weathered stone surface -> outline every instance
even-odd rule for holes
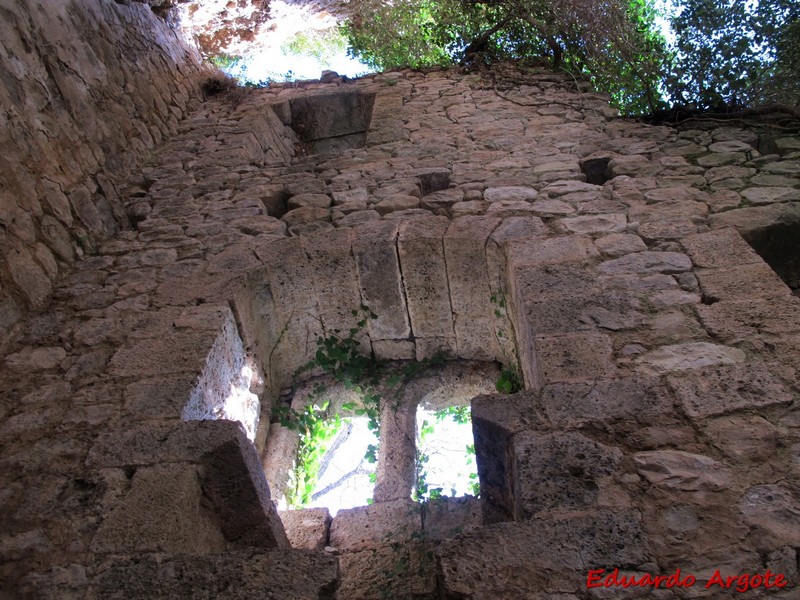
[[[437,590],[435,562],[431,552],[422,541],[413,541],[406,544],[387,544],[380,547],[361,551],[344,553],[339,556],[340,582],[337,592],[338,597],[344,597],[355,600],[367,600],[384,596],[394,598],[433,597]]]
[[[27,348],[19,352],[6,356],[4,361],[6,366],[12,370],[26,372],[53,369],[57,367],[66,358],[67,354],[63,348],[59,347],[42,347],[38,348]]]
[[[636,363],[643,372],[653,374],[660,374],[672,371],[679,371],[696,369],[712,365],[729,365],[744,362],[746,353],[738,349],[706,342],[688,342],[686,343],[660,347],[636,359]]]
[[[735,229],[726,228],[689,236],[681,240],[681,244],[685,247],[695,265],[702,268],[713,267],[727,267],[758,263],[762,260],[751,247],[738,233]]]
[[[269,551],[240,550],[202,556],[172,556],[166,561],[163,556],[143,555],[134,559],[116,559],[92,580],[87,597],[93,600],[168,600],[181,597],[197,597],[199,592],[211,597],[226,597],[232,600],[292,598],[298,600],[315,600],[332,597],[338,578],[338,569],[335,557],[324,553],[295,550]]]
[[[677,450],[661,450],[657,451],[636,453],[633,457],[638,473],[653,485],[684,491],[716,491],[725,489],[731,484],[731,476],[724,466],[710,457]]]
[[[355,551],[371,549],[386,545],[407,542],[421,534],[422,528],[422,520],[419,505],[409,500],[398,500],[391,502],[378,502],[368,506],[341,510],[333,520],[330,533],[330,544],[340,550]]]
[[[679,376],[669,376],[667,380],[681,403],[687,415],[693,418],[701,418],[744,409],[750,410],[773,405],[789,405],[792,401],[792,395],[782,382],[761,364],[747,364],[728,367],[705,368],[694,374],[683,373]]]
[[[780,437],[780,433],[778,429],[763,417],[751,415],[742,416],[727,416],[711,420],[705,430],[706,434],[715,446],[721,450],[730,460],[738,462],[751,461],[762,463],[768,462],[775,454],[778,448]]]
[[[443,540],[450,539],[479,527],[483,525],[480,499],[470,496],[454,498],[447,497],[431,500],[426,503],[424,526],[424,537],[429,540]]]
[[[159,509],[157,498],[177,493],[183,503],[202,502],[202,510],[211,513],[226,542],[241,547],[288,547],[288,542],[276,511],[270,500],[270,494],[258,455],[239,424],[231,421],[200,421],[160,426],[144,426],[125,432],[115,431],[104,436],[93,447],[87,462],[96,467],[150,465],[159,461],[176,465],[174,471],[182,473],[191,471],[190,465],[199,467],[198,475],[181,475],[178,479],[184,483],[173,492],[168,482],[164,491],[160,491],[161,481],[169,482],[171,473],[153,473],[131,499],[131,510],[143,503],[163,512],[171,510],[168,503]],[[127,510],[120,510],[119,520],[126,526],[135,527],[135,522],[129,520]],[[152,535],[158,544],[158,525],[154,521]],[[192,490],[196,490],[199,498],[192,499]]]
[[[568,218],[559,220],[558,224],[563,230],[572,232],[585,234],[592,233],[610,233],[623,231],[626,228],[627,220],[624,214],[595,215]]]
[[[401,225],[398,243],[398,248],[412,328],[415,336],[426,337],[453,336],[452,313],[442,237],[450,224],[447,218],[430,216],[407,221]]]
[[[800,220],[800,205],[793,203],[778,203],[769,205],[735,209],[711,215],[709,220],[712,228],[733,227],[742,232],[750,231],[763,228],[781,222],[791,223]]]
[[[612,258],[616,258],[628,254],[641,252],[647,249],[646,245],[639,236],[632,234],[615,233],[595,239],[595,245],[600,252],[605,256]]]
[[[288,540],[292,547],[296,549],[315,550],[322,550],[327,544],[331,520],[331,515],[327,508],[311,508],[295,510],[283,511],[278,513],[285,529]]]
[[[138,468],[133,477],[130,490],[112,512],[105,517],[92,544],[93,551],[101,553],[147,552],[159,552],[189,554],[203,554],[221,552],[225,547],[225,539],[215,515],[204,505],[201,472],[196,465],[159,465]]]
[[[787,202],[800,200],[800,190],[787,187],[756,187],[744,189],[741,193],[742,197],[753,204],[767,204],[777,202]]]
[[[599,273],[614,275],[634,273],[638,274],[661,273],[669,274],[682,272],[691,269],[692,265],[691,260],[686,255],[674,252],[643,251],[636,253],[628,254],[623,257],[601,263],[598,267]]]
[[[406,339],[410,332],[409,318],[403,289],[403,284],[397,248],[398,223],[381,221],[364,225],[356,229],[353,248],[361,297],[366,304],[377,314],[379,318],[369,320],[368,327],[373,340]]]
[[[740,500],[739,507],[747,523],[752,526],[762,529],[779,543],[794,546],[800,541],[800,505],[794,493],[782,485],[773,484],[756,486],[749,489]]]
[[[536,336],[535,346],[544,382],[550,383],[563,382],[578,382],[614,376],[615,367],[612,360],[612,348],[610,339],[607,335],[599,333],[574,333],[557,336]]]
[[[575,235],[558,237],[544,240],[510,240],[507,247],[508,263],[512,270],[525,266],[532,266],[584,261],[597,256],[598,252],[588,237]]]
[[[645,425],[670,413],[673,408],[673,400],[670,393],[655,377],[634,377],[615,380],[573,384],[552,384],[544,387],[541,393],[541,403],[550,422],[556,427],[577,427],[599,423],[613,423],[619,421],[635,421]]]
[[[380,215],[384,215],[397,211],[418,208],[420,205],[419,197],[406,195],[394,195],[383,199],[375,205],[375,209]]]
[[[546,590],[551,593],[575,593],[586,588],[586,567],[632,568],[646,561],[647,544],[637,515],[630,511],[569,514],[555,518],[535,519],[522,523],[500,523],[474,531],[454,540],[445,542],[436,550],[441,566],[444,588],[447,594],[507,600],[519,598],[520,590]]]
[[[455,219],[445,233],[443,239],[451,306],[453,311],[453,324],[459,357],[480,360],[500,359],[502,355],[497,342],[496,320],[492,318],[496,305],[492,303],[492,296],[498,291],[491,289],[485,250],[487,243],[500,220],[485,215]]]
[[[705,269],[696,271],[697,276],[704,295],[715,300],[732,301],[738,301],[758,299],[768,299],[777,301],[781,299],[787,299],[792,294],[789,288],[769,266],[762,262],[749,264],[717,269]]]
[[[623,455],[618,448],[607,446],[578,433],[567,432],[548,434],[537,432],[522,432],[513,437],[514,472],[519,482],[515,486],[514,514],[515,520],[524,520],[532,517],[543,511],[579,510],[597,506],[598,479],[614,474]]]
[[[500,201],[531,201],[538,196],[538,192],[534,188],[519,186],[504,186],[489,188],[484,191],[484,199],[488,202],[492,203]]]
[[[299,194],[290,198],[287,203],[287,207],[289,211],[299,208],[314,208],[325,209],[330,207],[332,202],[331,198],[324,194]]]
[[[557,199],[543,199],[534,201],[531,205],[531,209],[534,214],[545,217],[550,216],[560,216],[574,214],[576,210],[568,204]]]
[[[780,336],[800,330],[800,306],[790,297],[782,297],[773,302],[766,298],[758,301],[743,300],[732,302],[723,301],[697,307],[698,314],[702,323],[710,333],[721,341],[730,344],[738,343],[743,341],[752,342],[760,336]]]

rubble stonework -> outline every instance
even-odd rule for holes
[[[177,125],[201,100],[200,79],[205,70],[196,51],[151,12],[147,4],[101,0],[66,2],[58,0],[21,0],[4,3],[0,25],[0,71],[0,102],[3,114],[0,136],[0,165],[3,175],[0,203],[0,347],[4,345],[15,325],[23,319],[30,307],[38,311],[46,307],[56,281],[74,262],[95,253],[97,242],[129,226],[119,186],[158,147],[177,133]]]
[[[800,300],[744,239],[773,224],[791,227],[799,217],[800,162],[795,138],[734,127],[679,130],[617,119],[604,98],[566,77],[535,68],[498,67],[495,79],[457,69],[429,72],[397,71],[346,82],[290,84],[211,97],[173,118],[170,130],[118,192],[131,227],[99,243],[55,282],[48,307],[25,318],[0,359],[0,595],[11,598],[468,598],[472,599],[727,598],[713,575],[783,573],[789,585],[768,595],[788,599],[798,596],[800,433],[798,358],[800,354]],[[481,395],[471,403],[482,497],[415,503],[396,496],[328,518],[324,512],[294,513],[281,523],[261,466],[276,439],[271,408],[313,351],[323,327],[349,329],[361,301],[379,313],[358,342],[387,360],[422,360],[440,352],[453,359],[508,362],[518,355],[526,389],[514,395]],[[590,570],[631,576],[692,574],[697,584],[660,589],[588,588]],[[254,412],[253,435],[229,419],[244,396]],[[308,106],[317,106],[315,131],[334,131],[328,138],[303,138]],[[324,125],[325,114],[343,118],[342,106],[362,107],[350,124]],[[135,165],[139,152],[134,143],[108,153]],[[129,90],[132,103],[143,101],[150,86]],[[503,84],[503,69],[512,69],[517,83]],[[741,597],[767,595],[763,585]]]

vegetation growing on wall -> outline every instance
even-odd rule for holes
[[[344,26],[352,54],[379,71],[404,66],[419,68],[453,64],[485,64],[507,59],[546,59],[552,68],[592,79],[595,88],[611,93],[613,102],[627,114],[654,113],[670,104],[695,109],[735,110],[744,107],[778,102],[793,103],[800,101],[800,5],[793,0],[676,0],[672,26],[676,39],[670,44],[656,27],[656,14],[651,0],[417,0],[389,3],[382,0],[360,0],[354,4],[353,15]]]
[[[358,338],[370,320],[378,316],[363,304],[351,314],[358,319],[356,325],[345,332],[339,329],[325,330],[316,340],[316,351],[313,358],[295,372],[294,379],[299,380],[305,372],[323,373],[358,396],[359,401],[342,404],[340,411],[334,410],[327,398],[327,387],[319,383],[315,384],[301,409],[282,406],[275,409],[276,420],[283,426],[298,432],[299,444],[285,494],[289,508],[301,508],[312,503],[321,466],[332,441],[349,419],[348,414],[366,418],[369,429],[379,440],[381,405],[397,398],[399,390],[425,369],[446,362],[441,354],[426,360],[401,364],[386,364],[362,353]],[[433,432],[436,423],[451,418],[456,424],[467,425],[471,423],[469,406],[454,406],[437,411],[432,422],[424,422],[418,433],[418,441],[422,441]],[[416,482],[411,496],[420,501],[438,498],[444,491],[440,488],[429,488],[426,479],[425,464],[429,458],[417,444]],[[378,444],[369,444],[364,459],[370,463],[376,463],[378,456]],[[471,493],[478,494],[477,472],[467,474]],[[474,463],[474,447],[464,449],[468,462]],[[374,472],[370,477],[374,484]]]

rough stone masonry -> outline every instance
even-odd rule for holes
[[[796,294],[800,193],[800,138],[751,128],[671,129],[616,118],[603,96],[568,78],[532,67],[498,66],[493,77],[458,70],[390,72],[345,82],[340,79],[203,96],[204,68],[196,55],[144,4],[134,2],[18,0],[0,7],[2,134],[0,206],[0,509],[0,598],[522,599],[725,598],[733,594],[714,577],[782,574],[786,587],[760,585],[736,596],[797,599],[800,538],[800,300]],[[262,466],[276,432],[270,414],[297,367],[307,362],[322,327],[352,327],[352,309],[364,302],[377,312],[360,343],[383,360],[421,360],[440,352],[460,362],[520,360],[526,390],[512,395],[482,395],[471,401],[481,495],[419,503],[400,497],[341,512],[332,521],[323,509],[277,514]],[[614,573],[624,576],[693,576],[696,584],[659,588],[590,587],[590,572]],[[497,293],[507,299],[507,312],[495,313]]]

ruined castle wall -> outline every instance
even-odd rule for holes
[[[455,70],[430,73],[393,72],[346,83],[290,85],[209,99],[190,115],[126,186],[125,207],[141,216],[134,229],[117,234],[72,268],[57,285],[53,307],[32,317],[0,364],[0,563],[0,579],[11,597],[165,598],[203,593],[241,597],[318,598],[625,598],[626,589],[591,596],[585,585],[589,568],[669,575],[678,568],[708,579],[716,567],[731,575],[771,568],[797,583],[798,497],[800,302],[741,236],[770,225],[796,223],[800,187],[797,139],[730,127],[680,131],[616,119],[603,98],[565,77],[537,70],[496,72],[494,78]],[[382,357],[415,360],[441,350],[452,358],[520,360],[527,388],[520,394],[485,396],[472,401],[482,498],[417,504],[403,499],[345,511],[319,530],[314,547],[333,546],[334,552],[289,550],[259,466],[271,441],[270,412],[297,367],[312,355],[321,326],[348,328],[359,300],[379,310],[361,343]],[[261,395],[254,444],[231,418],[230,388]],[[324,124],[322,116],[366,103],[350,101],[354,92],[373,96],[366,132]],[[315,128],[334,137],[310,139],[292,109],[317,102]],[[721,597],[699,586],[652,598]],[[506,313],[498,318],[493,294],[506,298]],[[797,585],[771,597],[792,599]],[[245,364],[253,368],[249,382],[240,377]],[[221,420],[182,421],[197,414]]]
[[[40,309],[46,305],[58,276],[77,260],[93,253],[99,241],[128,226],[128,220],[118,186],[154,149],[177,132],[177,125],[198,102],[201,66],[197,55],[145,3],[104,0],[71,1],[49,0],[13,0],[0,7],[0,165],[3,181],[0,192],[0,338],[4,339],[29,308]]]

